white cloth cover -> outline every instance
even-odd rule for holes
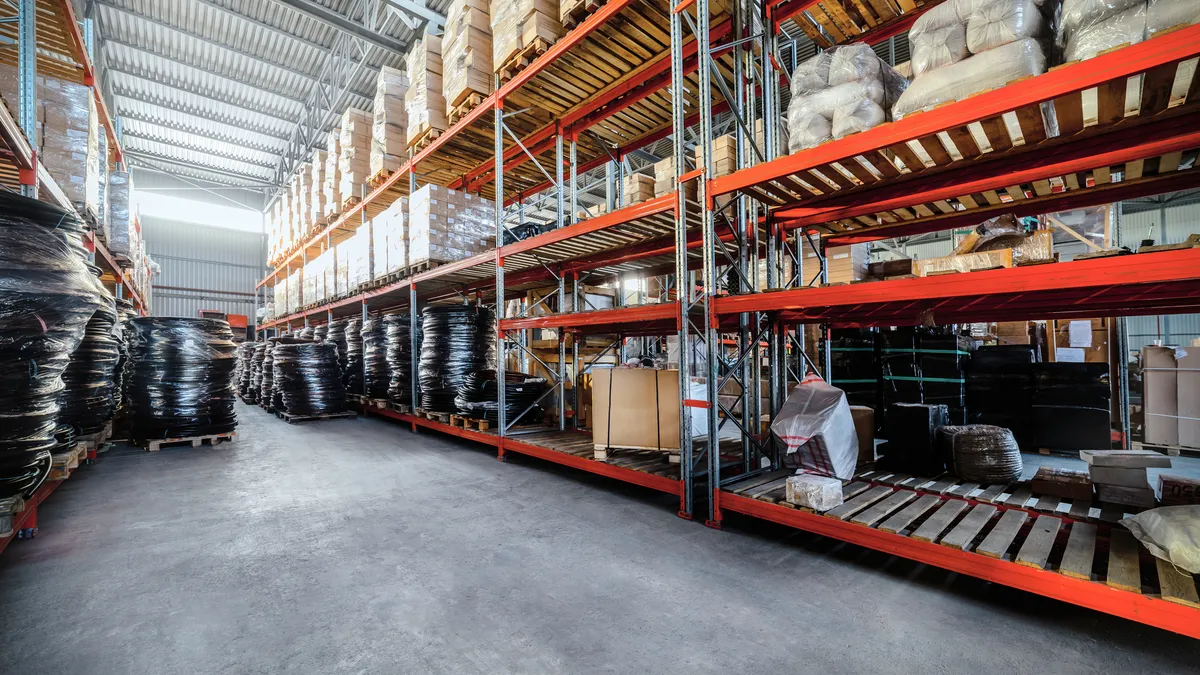
[[[897,120],[911,113],[949,101],[960,100],[985,89],[1002,87],[1012,80],[1031,75],[1038,75],[1045,72],[1045,57],[1037,39],[1027,38],[970,57],[952,65],[929,72],[917,79],[902,93],[892,110],[893,119]]]

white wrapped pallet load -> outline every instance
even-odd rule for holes
[[[1123,44],[1135,44],[1145,40],[1147,21],[1146,6],[1144,2],[1126,10],[1073,32],[1067,39],[1063,55],[1066,62],[1086,60],[1097,56],[1099,53]]]
[[[120,261],[129,262],[135,257],[133,243],[135,227],[134,223],[135,213],[132,174],[122,171],[109,172],[108,181],[107,217],[109,222],[108,248],[111,254]]]
[[[967,19],[966,28],[966,39],[967,47],[973,55],[1026,38],[1036,38],[1047,34],[1047,26],[1038,3],[1033,0],[995,0],[979,4]]]
[[[909,114],[947,102],[959,100],[986,89],[999,88],[1014,80],[1031,75],[1040,75],[1046,71],[1045,57],[1038,41],[1030,37],[970,57],[952,65],[929,72],[914,80],[901,95],[892,109],[892,117],[898,120]]]
[[[1071,39],[1074,33],[1104,21],[1135,7],[1144,6],[1146,0],[1062,0],[1062,4],[1059,25],[1060,44]]]
[[[302,305],[302,295],[304,288],[304,281],[303,268],[294,271],[288,275],[286,284],[287,298],[286,305],[289,313],[296,312]]]
[[[770,426],[776,444],[783,452],[785,466],[802,469],[806,472],[847,480],[853,477],[858,460],[858,441],[852,415],[844,392],[814,376],[808,376],[793,389]]]
[[[314,149],[311,160],[310,193],[310,213],[309,218],[311,223],[315,226],[325,223],[325,176],[328,159],[326,151]]]
[[[966,25],[962,23],[955,23],[948,26],[929,29],[918,32],[914,29],[910,34],[911,64],[913,75],[918,77],[929,71],[956,63],[971,54],[967,48]],[[918,18],[917,23],[929,16],[942,7],[953,7],[949,4],[939,6]]]
[[[287,289],[288,277],[279,277],[277,274],[276,282],[273,288],[273,295],[275,310],[274,316],[283,316],[289,314]]]
[[[372,220],[372,240],[371,244],[373,261],[372,272],[374,279],[380,279],[395,271],[407,268],[406,222],[408,209],[408,197],[397,200]]]
[[[347,265],[347,290],[351,291],[372,280],[371,256],[371,234],[372,224],[365,224],[358,227],[354,235],[341,245],[345,249],[339,252],[339,265],[344,258]]]
[[[383,65],[376,81],[376,87],[372,113],[371,143],[369,164],[370,174],[374,178],[397,171],[406,159],[408,118],[404,98],[409,86],[408,76],[402,71]]]
[[[1149,0],[1147,10],[1147,39],[1154,37],[1159,32],[1176,26],[1200,23],[1200,3],[1196,0]],[[1179,69],[1181,73],[1193,71],[1196,66],[1194,60],[1184,62]]]
[[[887,111],[906,86],[907,81],[878,57],[870,47],[864,44],[852,44],[828,50],[799,65],[792,77],[792,99],[787,111],[787,126],[790,152],[796,152],[854,132],[866,130],[887,121]]]

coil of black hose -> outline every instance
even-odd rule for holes
[[[255,342],[253,352],[250,357],[250,381],[248,386],[247,397],[252,397],[252,400],[257,402],[262,400],[260,395],[262,384],[262,376],[263,366],[266,350],[266,342]]]
[[[388,389],[388,398],[394,402],[407,405],[411,405],[412,391],[412,348],[411,317],[407,314],[384,315],[383,319],[386,330],[386,359],[391,376]],[[419,351],[423,333],[418,323],[416,339]]]
[[[307,326],[302,329],[292,336],[300,339],[313,340],[315,328],[312,326]]]
[[[386,348],[386,337],[382,317],[376,316],[369,316],[363,323],[361,331],[362,342],[363,374],[363,380],[364,392],[367,397],[375,399],[387,398],[391,376],[391,372],[388,366]]]
[[[352,394],[363,394],[363,345],[361,333],[361,318],[351,318],[346,321],[345,334],[347,346],[347,361],[343,379],[347,393]]]
[[[964,480],[986,484],[1008,483],[1019,480],[1023,469],[1023,462],[1018,445],[1011,431],[1003,427],[980,424],[944,426],[938,429],[938,439],[942,455],[955,474]]]
[[[422,314],[423,339],[420,354],[418,373],[421,407],[430,411],[452,413],[458,411],[455,401],[466,375],[490,369],[494,350],[495,330],[492,311],[486,308],[469,305],[427,307]]]
[[[547,381],[543,378],[520,373],[506,372],[505,377],[505,419],[508,424],[531,424],[541,422],[545,411],[536,404],[546,389]],[[467,374],[454,402],[460,414],[477,419],[486,419],[494,426],[499,426],[497,373],[491,369]]]
[[[237,364],[235,372],[235,384],[237,392],[246,402],[252,403],[257,401],[257,389],[252,388],[254,365],[254,357],[258,348],[261,343],[251,342],[242,342],[237,349]]]
[[[229,324],[223,320],[186,318],[140,317],[132,321],[134,332],[132,349],[133,371],[128,392],[131,406],[132,437],[139,440],[190,437],[231,432],[237,426],[232,379],[236,349]]]
[[[70,362],[70,356],[82,340],[86,324],[101,305],[105,291],[85,266],[86,251],[82,242],[83,224],[72,214],[50,204],[0,190],[0,400],[0,499],[19,494],[31,495],[50,473],[51,451],[59,445],[58,398],[64,387],[62,375]]]
[[[279,343],[275,346],[273,358],[274,377],[277,407],[287,414],[304,416],[338,413],[346,411],[346,394],[338,361],[336,346],[328,342],[308,342],[291,341]]]
[[[336,319],[328,324],[325,336],[325,340],[336,346],[339,366],[343,373],[343,378],[347,363],[347,354],[348,346],[346,338],[346,332],[347,319]]]
[[[279,346],[286,344],[311,344],[316,342],[309,338],[302,338],[294,336],[278,336],[267,339],[262,368],[260,392],[260,402],[271,410],[283,410],[282,393],[275,382],[276,371],[274,367],[274,357]]]
[[[318,325],[312,328],[312,339],[319,342],[326,340],[327,330],[327,326],[323,324],[322,325]]]
[[[114,330],[117,318],[115,304],[106,304],[98,309],[86,325],[83,338],[71,356],[70,363],[62,375],[64,388],[59,397],[60,411],[59,422],[70,425],[80,436],[100,432],[112,417],[115,403],[114,394],[114,379],[120,355],[120,349]]]

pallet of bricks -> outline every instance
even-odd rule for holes
[[[410,80],[410,86],[404,97],[408,120],[407,134],[407,145],[417,151],[421,150],[445,131],[448,127],[445,113],[447,108],[443,90],[442,38],[426,34],[415,43],[406,57],[406,65]]]
[[[380,68],[374,97],[369,164],[370,177],[369,183],[373,188],[382,183],[405,163],[407,151],[407,138],[408,116],[405,105],[405,96],[409,88],[409,78],[404,72],[384,66]]]
[[[493,38],[491,28],[492,18],[488,12],[489,4],[487,0],[454,0],[448,9],[446,25],[442,43],[443,87],[447,122],[452,125],[460,118],[481,103],[493,90]]]
[[[555,0],[495,0],[491,6],[493,46],[493,61],[501,83],[507,82],[553,45],[565,33],[559,18],[560,8]]]

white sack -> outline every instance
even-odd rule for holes
[[[872,48],[864,43],[856,43],[838,47],[833,50],[828,72],[828,85],[834,86],[851,82],[870,81],[882,81],[880,67],[884,65]]]
[[[799,64],[792,74],[791,79],[791,93],[793,97],[806,95],[828,88],[829,73],[832,57],[832,51],[825,51]]]
[[[1012,80],[1031,75],[1039,75],[1045,72],[1045,58],[1040,45],[1035,39],[1027,38],[970,57],[952,65],[932,71],[917,79],[900,96],[892,110],[893,119],[899,120],[905,115],[949,101],[960,100],[983,90],[1002,87]]]
[[[834,139],[839,139],[847,135],[864,131],[884,123],[886,119],[886,113],[882,107],[870,99],[862,99],[853,103],[837,107],[834,111],[831,121],[831,131]]]
[[[918,77],[927,72],[956,63],[967,57],[969,53],[967,48],[966,27],[964,23],[954,23],[948,26],[925,31],[919,34],[910,34],[911,56],[910,62],[914,76]]]
[[[789,153],[793,153],[819,145],[832,139],[832,129],[831,120],[820,113],[806,112],[799,112],[793,113],[794,106],[789,106],[788,122],[787,124]]]
[[[1070,40],[1074,32],[1103,21],[1135,6],[1144,4],[1144,0],[1063,0],[1060,21],[1060,35],[1064,36],[1066,41]],[[1186,2],[1195,2],[1195,0],[1182,0]]]
[[[853,477],[858,457],[857,437],[852,416],[844,392],[811,375],[794,388],[771,425],[772,435],[789,456],[783,461],[790,465],[797,465],[808,472],[847,480]]]
[[[1039,8],[1032,0],[994,0],[989,3],[981,5],[969,16],[966,26],[966,37],[967,47],[972,54],[978,54],[1026,38],[1043,36],[1046,31],[1046,24]]]
[[[1068,37],[1064,53],[1064,60],[1068,62],[1090,59],[1096,56],[1101,52],[1126,43],[1133,44],[1141,42],[1145,38],[1147,14],[1144,5],[1138,5],[1105,20],[1078,31]]]
[[[1147,22],[1147,40],[1159,31],[1182,24],[1190,25],[1200,22],[1200,0],[1150,0],[1148,5]]]
[[[1127,518],[1120,521],[1152,554],[1193,574],[1200,574],[1200,505],[1186,505],[1155,508]]]

